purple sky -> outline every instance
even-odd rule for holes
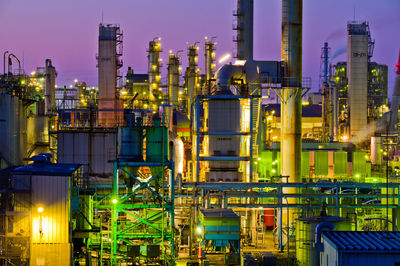
[[[233,50],[232,12],[235,8],[236,0],[70,0],[66,1],[52,0],[0,0],[0,49],[1,55],[6,49],[11,51],[24,61],[25,70],[29,73],[39,66],[43,66],[46,58],[51,58],[59,74],[57,81],[59,86],[72,84],[75,78],[86,81],[90,85],[97,86],[97,73],[95,55],[97,51],[98,25],[104,13],[104,23],[118,23],[124,34],[123,73],[131,65],[136,73],[145,73],[147,65],[146,49],[149,41],[158,36],[162,37],[163,52],[162,57],[166,63],[169,50],[183,50],[183,68],[187,63],[186,51],[187,43],[192,44],[198,40],[203,44],[204,36],[217,36],[217,58],[224,54]],[[328,40],[333,53],[346,45],[346,22],[353,19],[354,8],[357,20],[367,20],[370,25],[372,37],[376,42],[373,60],[389,66],[389,91],[393,88],[394,64],[397,60],[400,44],[400,0],[304,0],[303,55],[303,76],[313,78],[313,89],[318,86],[321,46]],[[280,60],[280,0],[255,0],[255,21],[254,58],[261,60]],[[203,50],[200,50],[199,66],[203,69]],[[345,54],[335,60],[345,60]],[[165,66],[162,70],[162,76],[166,74]]]

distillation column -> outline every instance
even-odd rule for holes
[[[105,26],[101,24],[99,26],[99,32],[98,63],[98,78],[99,94],[98,103],[99,109],[122,109],[122,102],[116,97],[117,93],[117,80],[119,68],[122,68],[122,61],[120,57],[122,54],[121,48],[122,42],[122,34],[119,27],[110,25]],[[122,121],[122,113],[115,111],[99,111],[99,124],[108,127],[113,126],[117,123]]]
[[[210,84],[209,85],[210,80],[214,77],[216,65],[215,60],[215,45],[216,43],[212,40],[206,40],[205,43],[205,84],[203,92],[204,95],[207,94]]]
[[[234,28],[237,32],[237,37],[235,41],[237,42],[237,54],[236,56],[238,60],[253,60],[253,21],[254,13],[253,15],[254,5],[254,0],[237,0],[237,12],[234,14],[237,18],[237,24]]]
[[[187,93],[186,106],[187,115],[190,119],[191,115],[192,105],[194,98],[195,97],[200,94],[199,71],[197,67],[198,59],[198,53],[199,47],[195,45],[191,45],[188,49],[188,56],[189,64],[186,73],[185,72],[186,84]]]
[[[169,104],[175,109],[179,110],[179,79],[180,73],[179,69],[180,65],[180,60],[177,54],[169,54],[168,71],[168,90]]]
[[[57,74],[55,68],[52,64],[52,62],[50,59],[46,59],[45,64],[45,75],[46,73],[45,80],[45,89],[44,93],[45,97],[45,114],[51,114],[55,109],[55,81]]]
[[[157,102],[157,109],[160,104],[162,100],[162,89],[160,85],[161,80],[160,69],[161,65],[160,60],[160,52],[162,51],[161,46],[160,38],[156,38],[149,42],[148,55],[148,71],[149,93],[149,98],[150,102]]]
[[[301,131],[302,104],[301,100],[302,92],[302,10],[303,0],[282,0],[282,35],[281,54],[282,60],[285,64],[284,80],[282,86],[281,121],[281,172],[282,176],[288,176],[288,182],[299,182],[301,175],[301,152],[302,154]],[[290,224],[294,219],[293,215],[293,211],[287,212],[284,207],[281,217],[281,222],[285,227],[287,220]],[[283,193],[296,193],[296,188],[286,188]],[[296,203],[295,198],[288,198],[288,203],[292,204]],[[283,178],[282,182],[286,182],[287,178]]]

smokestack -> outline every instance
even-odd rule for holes
[[[301,152],[302,154],[301,131],[302,104],[301,100],[302,92],[302,18],[303,0],[282,0],[282,33],[281,56],[284,63],[284,77],[282,85],[281,100],[281,176],[288,176],[288,179],[283,178],[283,182],[301,182]],[[288,215],[291,222],[293,221],[293,215],[284,211],[280,217],[285,224]],[[296,188],[285,188],[284,193],[296,193]],[[295,199],[289,198],[288,203],[296,203]]]
[[[356,137],[368,122],[367,116],[368,112],[367,102],[368,96],[368,54],[369,32],[367,22],[360,23],[352,22],[347,25],[347,29],[348,33],[347,38],[347,67],[348,89],[348,105],[350,116],[350,134],[351,138]]]
[[[254,10],[254,0],[237,0],[237,12],[233,15],[237,17],[237,25],[233,27],[237,33],[237,37],[235,41],[237,42],[237,54],[236,56],[238,60],[253,60],[253,32]]]

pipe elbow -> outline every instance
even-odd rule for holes
[[[230,87],[232,78],[243,78],[245,77],[244,68],[242,65],[237,65],[227,64],[218,69],[217,73],[215,74],[216,84],[218,88],[219,91],[229,90],[229,85]]]
[[[321,238],[322,232],[326,229],[330,231],[334,229],[334,225],[331,223],[327,222],[323,222],[318,224],[315,230],[316,230],[316,240],[315,242],[318,246],[321,242]]]

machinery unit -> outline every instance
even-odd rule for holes
[[[14,224],[7,226],[12,230],[4,234],[3,239],[14,236],[25,236],[29,239],[31,248],[28,255],[30,265],[67,265],[72,264],[72,240],[71,202],[71,187],[78,176],[80,166],[77,164],[56,164],[50,163],[50,154],[40,154],[30,158],[34,163],[13,169],[13,189],[26,192],[15,194],[15,202],[11,210],[21,217],[14,219]],[[24,212],[31,214],[27,216],[21,216]]]

